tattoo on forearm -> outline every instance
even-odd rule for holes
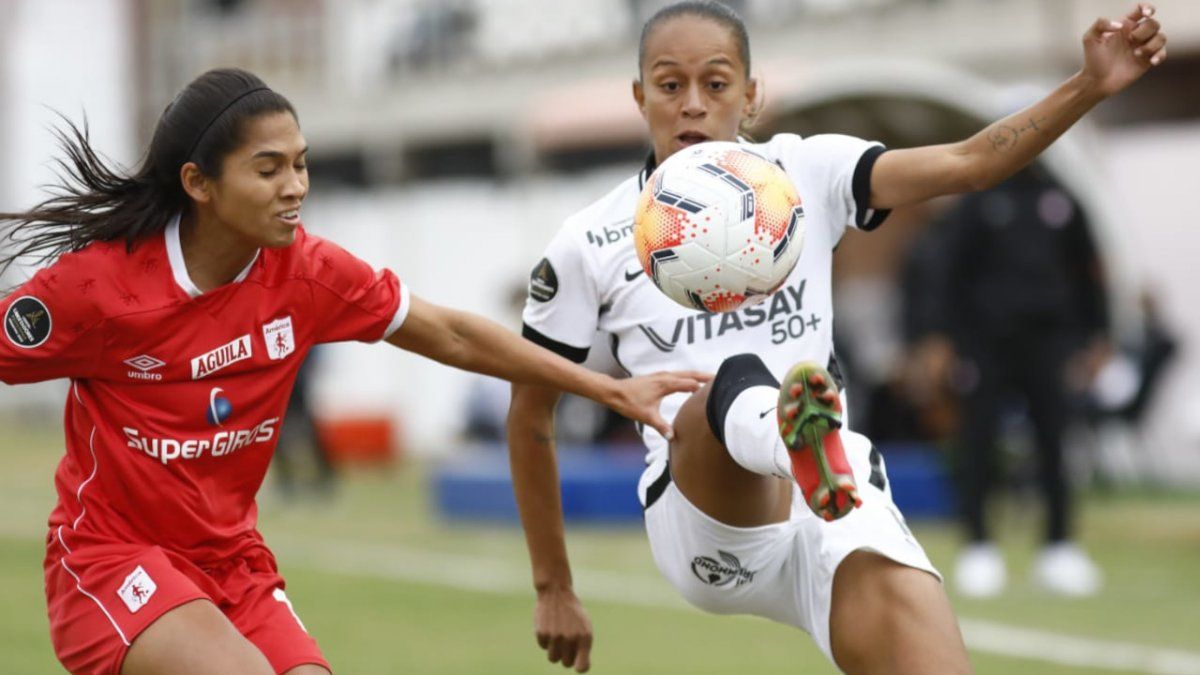
[[[1015,147],[1020,136],[1030,131],[1041,131],[1041,123],[1045,122],[1046,118],[1035,119],[1030,117],[1024,126],[1016,127],[1005,124],[998,124],[988,132],[987,138],[996,152],[1006,152]]]

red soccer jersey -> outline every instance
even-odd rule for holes
[[[58,501],[48,524],[69,548],[95,537],[158,545],[177,552],[200,565],[228,557],[257,539],[255,497],[269,465],[298,367],[314,344],[348,340],[377,341],[397,330],[409,310],[408,289],[388,270],[379,272],[332,243],[298,230],[294,244],[279,250],[264,249],[234,282],[202,294],[188,277],[181,252],[177,217],[165,230],[128,253],[123,242],[94,243],[80,252],[64,255],[0,303],[5,335],[0,338],[0,381],[22,383],[65,377],[73,380],[65,411],[66,451],[55,476]]]

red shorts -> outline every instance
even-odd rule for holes
[[[49,532],[44,566],[51,638],[58,659],[70,673],[119,674],[126,653],[137,636],[163,614],[187,602],[203,598],[214,603],[243,635],[261,651],[278,674],[303,664],[317,664],[331,670],[315,641],[306,631],[284,593],[285,582],[278,573],[273,555],[262,543],[256,543],[234,557],[203,569],[179,555],[155,546],[122,543],[64,531],[70,549],[56,530]]]

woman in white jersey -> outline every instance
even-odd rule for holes
[[[608,333],[615,358],[632,375],[667,367],[717,371],[713,384],[695,394],[665,398],[662,413],[675,421],[672,441],[643,427],[649,465],[639,485],[652,552],[662,573],[690,603],[713,613],[750,613],[799,627],[842,669],[850,672],[953,673],[970,671],[965,648],[939,577],[892,502],[883,462],[868,440],[840,427],[841,405],[832,376],[817,366],[788,370],[796,362],[832,363],[831,254],[847,226],[871,229],[883,222],[888,209],[994,185],[1032,160],[1095,104],[1127,86],[1165,58],[1165,41],[1151,6],[1142,3],[1118,22],[1099,18],[1083,37],[1084,67],[1042,101],[958,143],[885,152],[881,145],[849,137],[780,135],[749,148],[784,167],[805,205],[806,242],[801,259],[781,290],[757,306],[726,314],[696,314],[672,303],[641,272],[630,234],[638,194],[653,167],[681,148],[708,140],[733,141],[758,104],[745,27],[735,13],[714,1],[671,4],[644,25],[633,96],[649,128],[653,151],[643,171],[567,220],[534,270],[524,317],[526,338],[581,362],[597,330]],[[588,670],[593,628],[572,588],[554,460],[554,406],[560,392],[544,387],[516,384],[509,421],[514,484],[529,547],[537,596],[536,638],[551,660],[582,672]],[[794,432],[798,422],[821,432],[810,445]],[[777,400],[782,413],[784,442],[776,418]]]

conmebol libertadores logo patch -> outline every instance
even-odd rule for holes
[[[52,329],[52,317],[46,305],[40,299],[30,296],[23,296],[12,303],[5,316],[4,323],[5,333],[10,342],[19,347],[28,349],[40,346],[48,340]]]

